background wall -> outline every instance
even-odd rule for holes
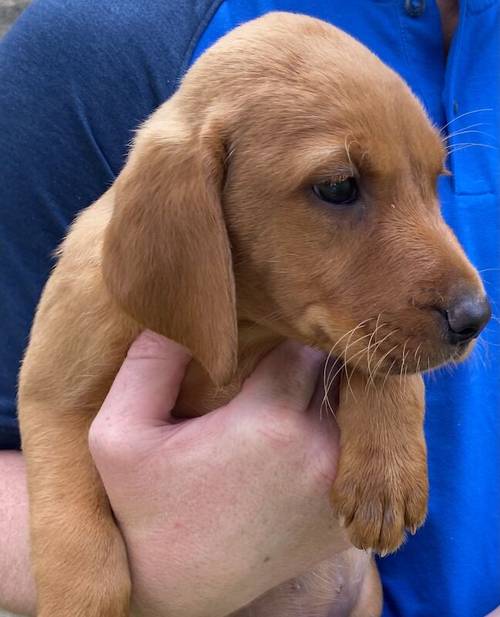
[[[30,2],[30,0],[0,0],[0,38],[5,33],[11,24],[19,15]]]

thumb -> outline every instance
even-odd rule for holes
[[[241,395],[238,400],[241,405],[246,400],[252,408],[282,408],[302,412],[307,408],[314,392],[321,366],[324,362],[324,353],[302,345],[296,342],[289,340],[277,347],[264,358],[244,384]]]
[[[175,404],[187,365],[191,358],[187,350],[178,344],[150,331],[144,331],[132,344],[95,421],[104,427],[119,423],[124,430],[137,426],[157,426],[168,422],[172,409]]]

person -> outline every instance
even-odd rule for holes
[[[439,188],[445,216],[479,269],[496,313],[500,291],[500,168],[498,164],[500,15],[499,0],[397,0],[330,0],[224,0],[159,1],[39,0],[31,5],[0,44],[0,135],[0,241],[3,253],[0,265],[0,315],[4,337],[0,352],[0,579],[0,604],[18,612],[33,613],[34,589],[29,567],[25,478],[15,412],[16,377],[36,303],[53,262],[51,255],[75,214],[102,194],[121,170],[134,128],[175,91],[180,78],[206,47],[236,25],[273,9],[308,13],[339,26],[367,45],[410,84],[450,148],[448,166],[453,175],[441,178]],[[176,570],[163,564],[173,564],[186,576],[170,580],[194,615],[208,599],[228,612],[237,608],[243,580],[250,595],[264,591],[272,581],[248,559],[258,545],[268,547],[275,572],[293,574],[328,553],[344,549],[343,540],[326,521],[325,502],[322,481],[334,477],[337,446],[335,428],[319,430],[309,402],[320,362],[314,352],[295,347],[276,350],[252,376],[249,386],[229,405],[242,423],[224,423],[224,409],[206,418],[219,438],[212,441],[195,420],[182,425],[188,449],[173,448],[172,464],[161,464],[173,439],[160,446],[151,425],[160,417],[170,431],[168,402],[175,394],[187,357],[185,351],[148,333],[134,345],[122,369],[137,386],[124,393],[115,383],[91,434],[93,453],[114,508],[123,525],[132,562],[136,598],[161,608],[163,582]],[[396,554],[380,560],[387,617],[481,617],[500,605],[500,454],[499,321],[493,319],[472,359],[452,372],[428,380],[427,430],[431,491],[427,524]],[[186,469],[191,455],[207,468],[202,486],[192,475],[174,486],[193,499],[172,501],[160,487]],[[167,548],[156,541],[166,511],[176,512],[178,542]],[[196,526],[181,526],[190,513],[203,511],[212,534],[196,535]],[[230,561],[213,563],[206,556],[235,538]],[[247,484],[234,481],[246,469],[261,488],[258,502]],[[289,395],[283,378],[288,370],[303,377]],[[221,444],[239,446],[227,449],[231,458],[220,458]],[[302,551],[293,550],[292,537],[302,537]],[[133,405],[125,427],[117,419]],[[294,492],[281,493],[293,477]],[[299,460],[308,462],[298,473]]]

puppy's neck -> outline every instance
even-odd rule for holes
[[[200,416],[221,406],[226,404],[235,397],[240,390],[244,381],[253,371],[261,359],[270,351],[285,339],[281,336],[272,332],[268,329],[251,321],[241,320],[238,325],[239,343],[238,366],[236,373],[230,383],[221,387],[215,386],[204,369],[195,360],[190,364],[183,383],[176,408],[176,415],[180,417],[189,417]]]

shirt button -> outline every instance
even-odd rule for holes
[[[425,0],[405,0],[405,10],[408,15],[412,17],[420,17],[424,13],[425,9]]]

